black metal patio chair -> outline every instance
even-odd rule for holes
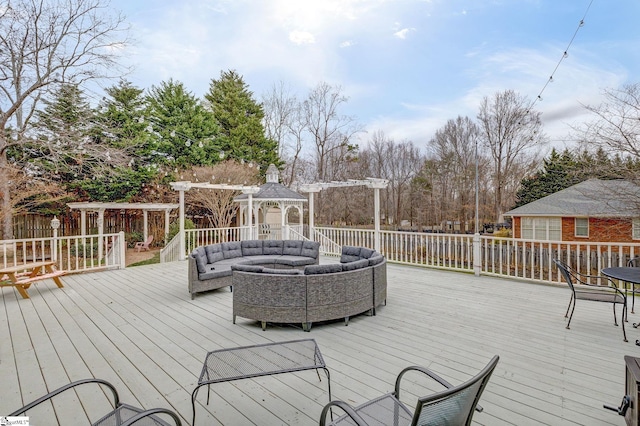
[[[114,403],[111,411],[92,424],[94,426],[98,425],[105,426],[117,426],[140,425],[147,426],[169,426],[171,425],[156,415],[168,415],[177,426],[181,426],[181,421],[177,414],[170,410],[162,408],[156,408],[145,410],[122,403],[114,386],[105,380],[99,379],[91,378],[73,382],[59,388],[13,412],[8,416],[18,416],[26,413],[31,409],[40,404],[51,399],[51,398],[77,386],[87,384],[94,384],[103,385],[110,389],[114,398]],[[31,424],[51,424],[48,420],[42,419],[30,418]],[[63,417],[60,421],[64,421]]]
[[[340,408],[346,414],[327,424],[334,426],[343,425],[371,426],[372,425],[389,426],[410,425],[415,426],[438,425],[470,426],[474,411],[483,411],[478,402],[500,357],[496,355],[490,361],[484,369],[474,377],[460,385],[454,386],[430,370],[419,366],[408,367],[401,371],[396,380],[394,391],[367,402],[357,407],[353,407],[346,402],[337,400],[332,401],[323,408],[320,420],[320,426],[325,426],[327,416],[334,407]],[[414,412],[400,400],[400,392],[401,380],[408,371],[415,371],[420,372],[433,379],[447,389],[424,397],[419,397]]]
[[[569,287],[572,293],[565,316],[568,320],[566,327],[569,330],[571,321],[575,308],[576,300],[586,300],[609,303],[613,304],[614,325],[618,326],[617,318],[615,309],[617,304],[622,305],[621,321],[623,333],[624,341],[627,342],[626,332],[624,324],[627,319],[627,299],[624,292],[617,287],[612,279],[603,275],[591,275],[580,273],[559,260],[554,259],[554,262],[563,276]],[[598,284],[593,284],[594,280]]]

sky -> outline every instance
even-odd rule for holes
[[[535,110],[541,112],[545,131],[553,148],[572,147],[567,138],[573,126],[590,119],[583,106],[600,104],[603,91],[640,82],[640,32],[637,22],[640,11],[639,0],[180,0],[111,0],[111,6],[123,13],[129,26],[132,43],[124,48],[123,61],[134,69],[126,78],[144,90],[171,78],[181,82],[196,96],[201,97],[208,91],[211,80],[219,78],[221,72],[232,69],[240,73],[258,101],[276,85],[282,83],[301,100],[322,81],[339,87],[348,99],[341,113],[354,117],[366,131],[359,136],[361,146],[378,130],[398,142],[411,141],[422,149],[447,121],[463,115],[475,119],[483,98],[511,89],[531,100]]]

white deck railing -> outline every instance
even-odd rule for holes
[[[562,282],[552,262],[557,257],[583,272],[597,273],[603,268],[611,266],[624,266],[629,259],[640,255],[640,243],[600,243],[543,241],[481,236],[478,240],[480,258],[475,260],[482,274],[542,282]],[[42,260],[55,260],[59,269],[76,272],[125,267],[126,243],[123,232],[114,234],[6,240],[0,241],[0,264],[4,267],[24,264]],[[474,272],[474,236],[467,234],[447,234],[412,232],[380,231],[378,238],[380,251],[390,262],[468,272]],[[255,238],[272,239],[285,234],[297,239],[303,234],[301,226],[293,226],[284,230],[276,229],[260,233],[258,228],[236,227],[213,229],[185,230],[185,256],[196,247],[215,243]],[[377,238],[374,230],[321,227],[316,227],[311,238],[321,243],[321,252],[326,255],[340,256],[341,247],[345,245],[375,247]],[[162,250],[161,262],[179,260],[180,251],[177,237]]]
[[[585,273],[598,273],[603,268],[613,266],[624,266],[631,257],[640,256],[640,243],[596,243],[529,240],[488,236],[481,236],[479,240],[480,248],[480,270],[482,274],[515,278],[540,282],[562,282],[553,264],[553,259],[560,259]],[[474,236],[469,234],[447,234],[412,232],[380,231],[380,252],[391,262],[469,272],[474,272],[473,243]],[[316,227],[316,232],[336,244],[328,254],[336,255],[335,250],[344,245],[364,246],[374,248],[375,242],[375,232],[371,230]],[[330,247],[324,243],[321,247]]]
[[[58,269],[73,272],[80,272],[96,270],[112,269],[116,268],[120,269],[125,267],[125,258],[126,244],[124,233],[111,234],[76,236],[68,236],[41,238],[0,240],[0,264],[4,267],[22,265],[37,261],[54,260]]]

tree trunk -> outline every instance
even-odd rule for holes
[[[10,181],[10,175],[8,172],[8,165],[6,155],[6,151],[2,151],[0,154],[0,191],[2,195],[1,205],[2,215],[2,239],[13,239],[13,231],[12,220],[13,212],[11,200]]]

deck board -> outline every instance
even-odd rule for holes
[[[640,317],[632,314],[627,327],[628,343],[623,342],[620,328],[613,325],[611,305],[579,301],[570,330],[565,329],[564,315],[570,294],[564,286],[546,285],[392,264],[388,265],[388,304],[379,308],[376,316],[361,315],[351,318],[348,327],[341,321],[313,325],[310,334],[302,331],[300,325],[271,325],[263,332],[259,324],[239,317],[235,326],[231,320],[232,294],[227,288],[201,294],[192,301],[187,291],[186,261],[62,277],[65,287],[60,289],[49,279],[30,287],[31,299],[22,299],[13,288],[2,288],[0,306],[0,415],[5,415],[50,390],[84,377],[100,377],[115,384],[124,402],[148,408],[159,406],[177,410],[186,425],[191,422],[191,396],[208,350],[305,338],[316,338],[330,372],[333,397],[356,404],[391,390],[398,371],[413,364],[431,368],[453,383],[460,383],[479,371],[495,353],[502,356],[481,402],[485,411],[473,417],[475,425],[624,425],[624,419],[602,408],[603,403],[618,404],[624,392],[624,355],[640,355],[640,349],[632,343],[640,336],[630,325]],[[197,425],[316,425],[322,406],[328,402],[326,376],[308,371],[212,385],[210,405],[206,405],[206,386],[200,389],[197,399]],[[53,404],[62,424],[75,424],[88,417],[95,420],[110,395],[87,387]],[[43,417],[54,413],[51,406],[29,413],[35,425],[58,424]],[[422,383],[409,381],[404,395],[410,402],[420,393]],[[81,403],[77,414],[70,414]]]

